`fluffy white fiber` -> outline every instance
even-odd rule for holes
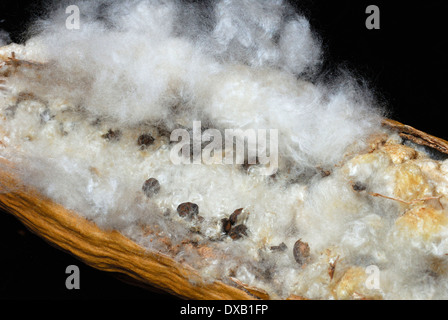
[[[10,38],[8,33],[5,31],[1,29],[0,30],[0,46],[3,46],[9,43],[10,42]]]
[[[217,129],[278,129],[280,137],[279,147],[281,156],[303,167],[333,164],[339,160],[348,145],[356,139],[362,139],[378,125],[378,113],[372,110],[370,97],[354,85],[355,81],[346,76],[334,87],[319,83],[312,85],[297,79],[312,76],[319,66],[321,54],[320,41],[313,33],[307,19],[292,12],[284,1],[219,1],[213,6],[188,5],[175,1],[118,1],[114,2],[80,2],[81,21],[79,30],[65,29],[67,15],[63,9],[55,12],[50,18],[37,24],[38,35],[28,40],[27,47],[55,65],[45,82],[45,92],[50,86],[58,96],[63,92],[75,104],[98,116],[112,119],[122,125],[134,125],[145,121],[163,123],[172,129],[176,120],[182,119],[182,124],[191,126],[194,120],[200,120]]]
[[[6,83],[11,97],[23,92],[32,93],[32,99],[19,99],[12,109],[7,96],[2,99],[2,141],[9,146],[20,146],[13,152],[3,150],[2,155],[23,160],[25,180],[67,208],[76,210],[102,227],[117,229],[148,248],[154,248],[156,242],[139,227],[143,225],[158,225],[161,235],[169,237],[175,245],[187,236],[211,246],[219,253],[232,255],[233,259],[199,259],[191,252],[178,252],[176,257],[198,267],[207,279],[224,278],[231,274],[243,281],[266,289],[275,297],[287,297],[291,292],[313,298],[333,298],[335,289],[328,274],[329,263],[341,256],[341,272],[352,266],[378,265],[382,271],[381,293],[387,298],[429,298],[446,296],[446,279],[435,284],[432,277],[421,277],[427,270],[416,262],[428,253],[441,257],[447,244],[445,238],[438,239],[438,249],[425,248],[418,240],[413,247],[393,227],[401,208],[394,202],[354,193],[349,180],[362,182],[375,192],[386,194],[393,192],[393,175],[389,158],[355,167],[337,167],[347,154],[353,154],[364,146],[365,137],[380,131],[381,112],[376,108],[372,93],[365,89],[348,72],[340,72],[330,83],[319,79],[322,58],[321,41],[313,32],[306,18],[294,12],[285,1],[231,0],[214,1],[205,5],[194,1],[83,1],[76,3],[81,13],[80,30],[68,30],[65,26],[67,16],[64,3],[33,26],[24,49],[15,50],[17,58],[48,63],[38,72],[22,71],[10,76]],[[240,166],[219,165],[173,165],[170,160],[170,145],[155,133],[156,143],[145,152],[135,144],[139,134],[160,128],[170,131],[179,127],[191,129],[194,121],[201,121],[205,127],[219,129],[278,129],[279,170],[275,179],[257,174],[257,165],[245,173]],[[240,207],[251,213],[245,219],[249,235],[241,240],[221,239],[221,221]],[[314,264],[305,269],[297,266],[291,248],[300,237],[309,243]],[[176,215],[177,204],[188,201],[196,203],[204,220],[199,227]],[[142,192],[142,183],[150,177],[157,178],[162,188],[156,198],[146,198]],[[107,141],[102,136],[110,129],[122,131],[120,142]],[[284,252],[271,252],[268,248],[284,242],[289,249]],[[318,168],[334,170],[330,176],[321,178]],[[190,233],[192,227],[201,229],[199,233]]]

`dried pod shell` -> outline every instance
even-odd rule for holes
[[[411,160],[417,158],[418,154],[418,152],[412,148],[404,145],[392,144],[388,145],[384,145],[383,150],[389,155],[391,159],[394,164],[400,164],[406,161]]]
[[[399,230],[406,231],[402,233],[414,239],[421,238],[426,240],[437,237],[442,230],[448,225],[448,218],[443,210],[438,210],[428,206],[415,206],[406,212],[396,220],[396,225]]]

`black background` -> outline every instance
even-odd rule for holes
[[[444,139],[448,139],[448,129],[445,123],[447,115],[445,97],[447,86],[446,74],[447,70],[446,53],[445,48],[447,44],[446,27],[447,6],[446,1],[426,1],[416,4],[406,1],[318,1],[304,0],[293,3],[308,19],[324,43],[326,54],[325,70],[335,70],[341,65],[361,75],[375,91],[380,104],[387,107],[389,117]],[[59,251],[31,233],[10,215],[0,211],[0,298],[46,298],[50,299],[99,298],[119,298],[172,299],[173,297],[156,293],[125,284],[112,275],[95,270],[85,265],[68,254]],[[42,1],[1,1],[0,8],[0,28],[9,32],[13,41],[20,42],[28,20],[39,13]],[[79,266],[81,273],[81,290],[66,290],[65,285],[65,268],[71,264]],[[380,8],[380,30],[369,30],[365,27],[366,7],[373,4]]]

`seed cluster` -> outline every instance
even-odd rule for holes
[[[247,236],[247,232],[248,228],[243,224],[236,225],[238,218],[238,216],[242,213],[243,209],[244,208],[239,208],[234,211],[229,217],[230,218],[224,218],[221,220],[222,224],[222,228],[223,232],[229,236],[234,240],[236,240],[242,238],[243,236]]]
[[[243,237],[248,235],[247,233],[248,229],[246,225],[242,224],[237,224],[238,218],[241,214],[243,212],[243,208],[236,209],[228,218],[222,219],[222,229],[224,233],[234,240],[237,240]],[[185,202],[178,205],[177,212],[179,216],[188,220],[193,220],[201,222],[205,219],[199,215],[199,207],[197,204],[190,202]],[[160,184],[158,180],[154,178],[149,178],[143,183],[142,190],[145,195],[149,198],[151,198],[158,194],[161,188]]]
[[[109,129],[107,133],[102,135],[102,138],[106,139],[108,141],[119,141],[122,135],[121,131],[119,130],[115,130]]]

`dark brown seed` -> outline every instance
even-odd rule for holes
[[[286,244],[282,242],[280,245],[276,246],[272,246],[269,248],[273,251],[277,251],[281,252],[286,250],[287,248]]]
[[[300,265],[304,264],[308,259],[310,255],[310,249],[308,243],[304,242],[300,239],[294,244],[293,253],[294,257],[297,263]]]
[[[352,186],[353,190],[358,192],[366,190],[368,188],[365,185],[359,182],[355,182]]]
[[[160,184],[157,179],[154,178],[150,178],[144,182],[142,189],[145,194],[147,197],[151,197],[157,194],[160,190]]]
[[[158,126],[157,129],[158,133],[160,136],[164,136],[169,138],[171,134],[171,131],[166,127],[162,126]]]
[[[233,240],[237,240],[243,237],[243,236],[247,236],[247,227],[243,224],[242,224],[232,227],[228,234]]]
[[[229,220],[231,224],[231,225],[235,225],[237,221],[238,216],[240,215],[243,209],[244,208],[241,208],[237,209],[230,215]]]
[[[149,134],[143,134],[138,137],[137,143],[140,147],[142,150],[146,148],[152,144],[153,144],[155,139]]]
[[[232,227],[232,222],[231,224],[230,219],[224,218],[221,220],[222,224],[222,229],[224,233],[228,234]]]
[[[332,262],[330,262],[328,269],[328,273],[331,281],[332,280],[333,280],[334,275],[336,268],[336,266],[340,256],[336,256],[338,257]]]
[[[189,218],[193,218],[197,216],[199,212],[199,209],[197,204],[189,202],[185,202],[187,203],[182,203],[177,207],[177,211],[180,216],[182,217]]]
[[[331,173],[331,171],[327,170],[323,170],[322,169],[321,174],[322,177],[326,177],[330,175]]]
[[[331,173],[331,171],[329,170],[324,169],[320,167],[316,167],[316,168],[321,175],[321,177],[326,177],[330,175]]]
[[[121,138],[121,134],[122,135],[120,130],[115,130],[109,129],[107,133],[102,135],[102,139],[103,138],[109,141],[117,141]]]

